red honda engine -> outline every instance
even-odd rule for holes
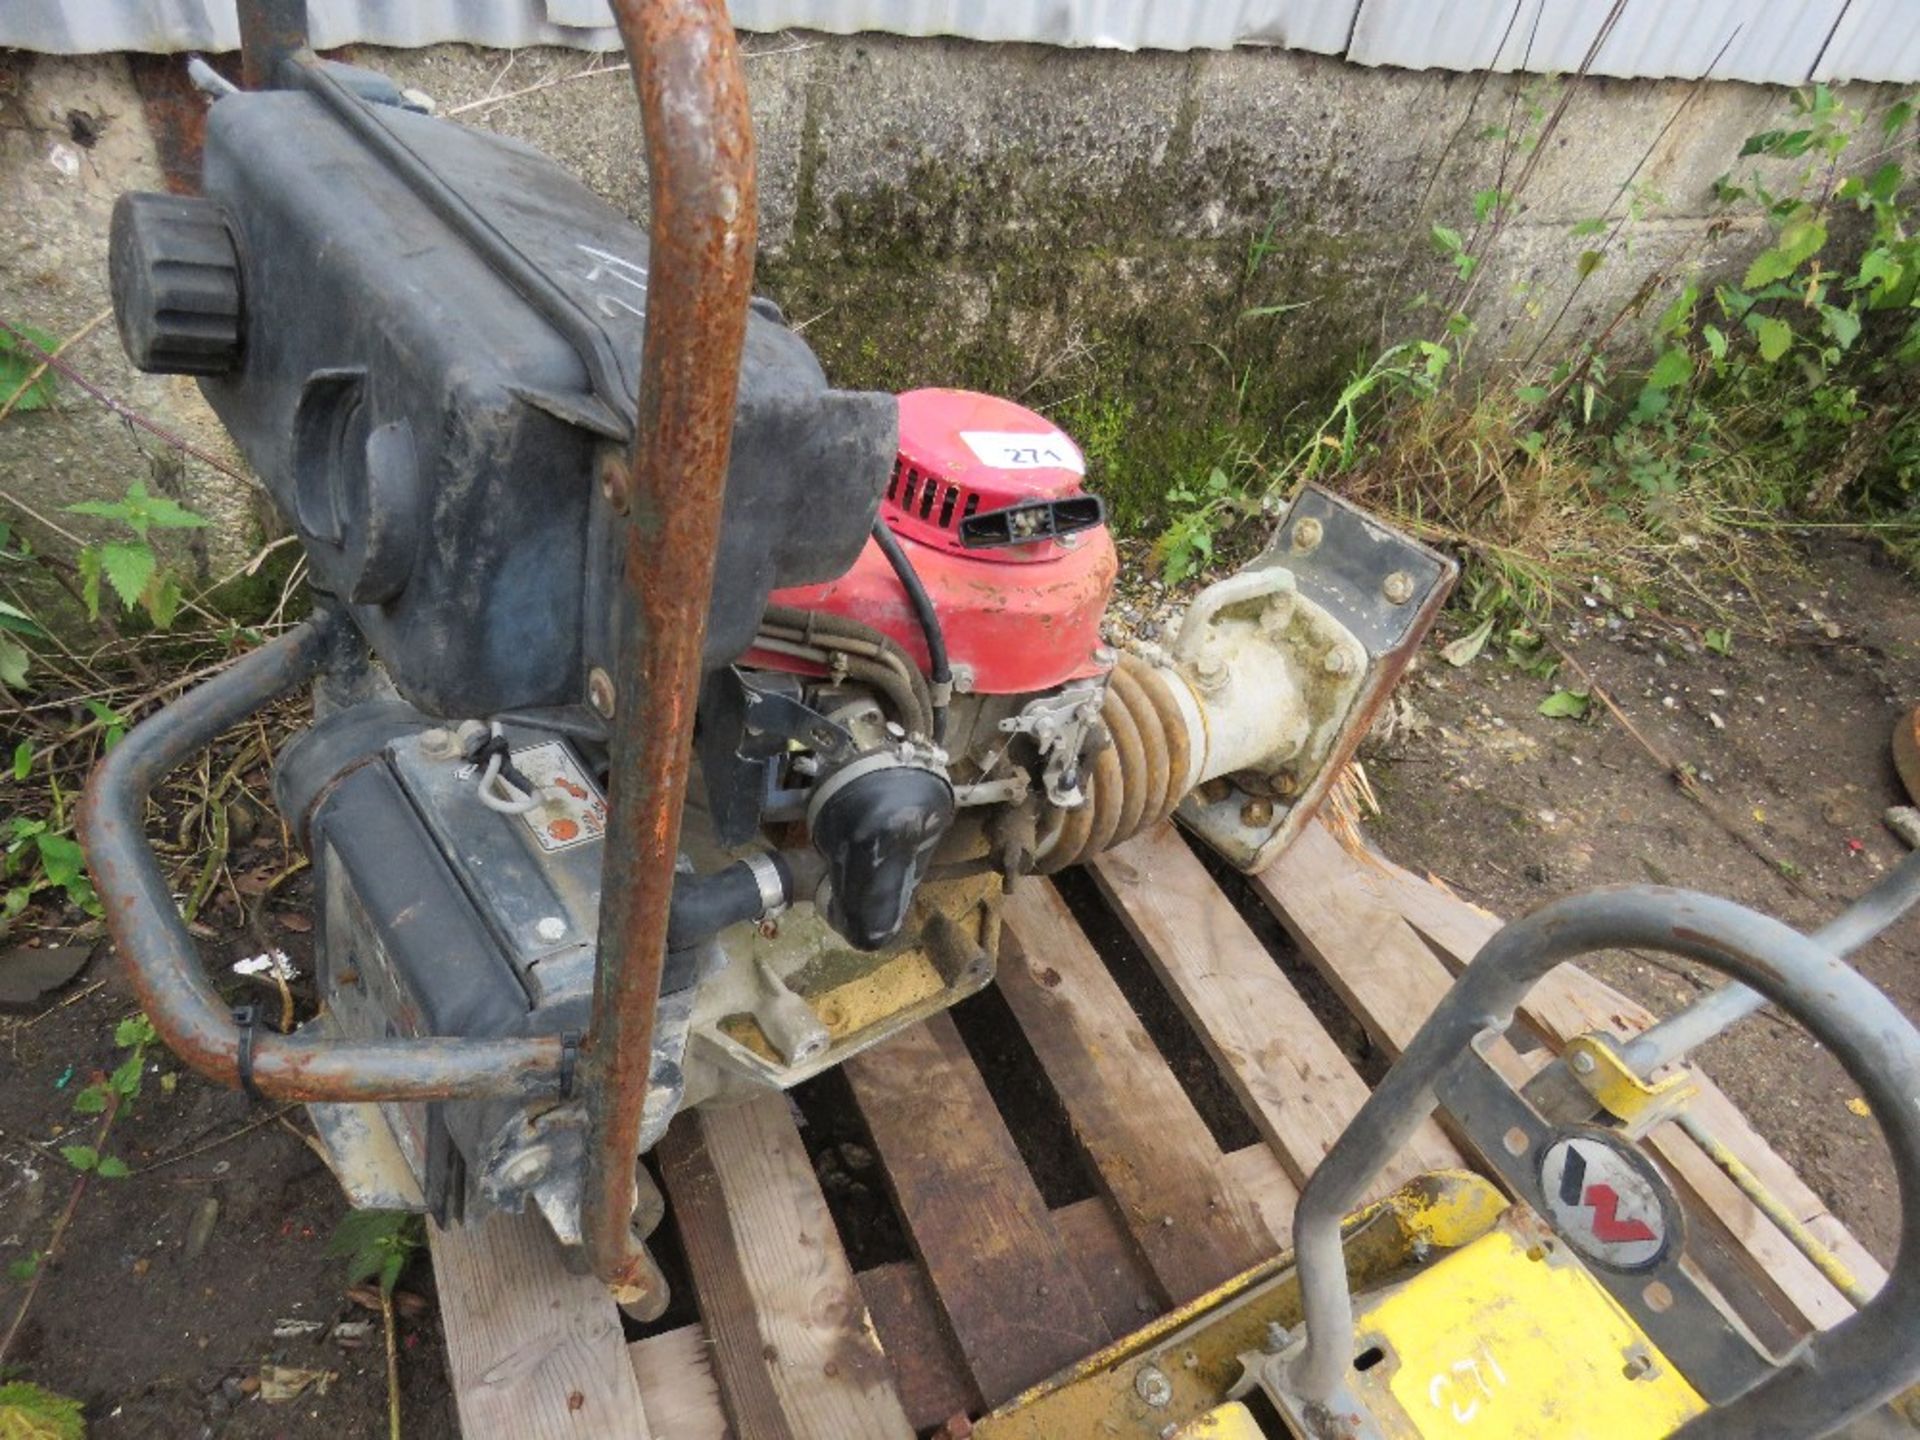
[[[844,785],[862,792],[860,838],[821,847],[839,858],[887,855],[886,874],[832,874],[828,891],[849,907],[862,897],[871,913],[839,916],[835,929],[866,949],[890,943],[921,880],[932,874],[1050,872],[1081,861],[1170,814],[1206,782],[1232,777],[1188,804],[1194,826],[1243,865],[1270,856],[1314,803],[1353,739],[1381,639],[1399,648],[1445,580],[1445,566],[1330,499],[1310,491],[1266,558],[1198,596],[1171,647],[1120,656],[1102,644],[1100,628],[1118,568],[1102,502],[1083,488],[1084,457],[1051,421],[1005,398],[928,388],[899,396],[899,449],[872,538],[849,571],[825,583],[775,591],[756,640],[722,693],[702,701],[703,725],[737,716],[750,742],[702,751],[723,839],[733,844],[801,803],[814,840]],[[774,781],[735,766],[743,756],[764,756]],[[1378,636],[1355,634],[1348,617],[1373,623]]]
[[[1027,695],[1105,673],[1112,661],[1100,659],[1100,625],[1118,569],[1102,501],[1082,488],[1085,465],[1078,447],[1049,420],[1008,400],[966,391],[925,388],[900,396],[900,449],[880,512],[925,587],[942,625],[956,691],[984,695]],[[870,541],[853,569],[832,582],[774,592],[775,605],[847,617],[877,630],[902,646],[924,670],[931,668],[927,642],[907,591],[877,542]],[[755,651],[747,662],[806,671],[789,658]]]
[[[709,679],[699,701],[697,747],[705,812],[690,832],[712,836],[694,862],[708,868],[771,843],[785,868],[754,894],[767,901],[759,929],[728,930],[727,963],[705,970],[692,1020],[703,1062],[688,1070],[687,1103],[748,1084],[788,1084],[986,985],[993,973],[1002,891],[1024,874],[1059,872],[1180,811],[1188,826],[1236,863],[1252,868],[1274,854],[1318,801],[1445,586],[1447,566],[1317,491],[1298,498],[1267,555],[1197,594],[1170,645],[1116,653],[1100,635],[1118,564],[1101,500],[1085,491],[1082,453],[1052,422],[1004,398],[932,388],[899,396],[899,447],[868,545],[836,580],[774,591],[747,654]]]

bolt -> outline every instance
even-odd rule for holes
[[[608,449],[604,454],[599,467],[599,480],[601,491],[609,506],[617,515],[627,515],[630,503],[629,496],[630,476],[623,455],[618,450]]]
[[[553,1158],[552,1148],[547,1144],[535,1143],[512,1154],[500,1163],[497,1175],[499,1183],[511,1189],[523,1189],[539,1179],[551,1165]]]
[[[1352,658],[1346,650],[1339,648],[1329,649],[1323,661],[1323,668],[1329,675],[1342,676],[1349,674],[1353,667]]]
[[[1394,571],[1385,578],[1382,589],[1386,599],[1396,606],[1405,604],[1413,597],[1413,580],[1405,571]]]
[[[759,933],[763,938],[771,940],[777,938],[779,931],[778,921],[771,917],[761,919],[758,928]]]
[[[565,936],[567,929],[565,921],[558,917],[548,916],[539,920],[536,925],[536,931],[540,939],[549,942],[557,942]]]
[[[1292,539],[1292,548],[1296,553],[1305,554],[1317,549],[1323,538],[1323,528],[1321,522],[1314,518],[1308,517],[1301,520],[1294,528]]]
[[[1210,805],[1222,803],[1230,797],[1233,792],[1233,785],[1223,777],[1216,777],[1206,781],[1198,787],[1197,793],[1203,802]]]
[[[1269,784],[1281,798],[1289,798],[1297,794],[1301,787],[1300,779],[1292,769],[1282,768],[1271,773],[1268,777]]]
[[[1571,1058],[1571,1064],[1574,1071],[1580,1074],[1592,1074],[1596,1067],[1596,1061],[1592,1055],[1583,1051],[1577,1051]]]
[[[1147,1365],[1138,1372],[1134,1384],[1136,1392],[1150,1407],[1163,1408],[1169,1404],[1172,1398],[1172,1388],[1166,1375],[1155,1365]]]
[[[1209,693],[1216,692],[1224,687],[1228,678],[1227,668],[1223,660],[1217,655],[1208,654],[1201,657],[1195,668],[1196,677],[1201,688]]]
[[[1274,594],[1267,602],[1260,614],[1259,623],[1263,631],[1269,635],[1277,635],[1287,629],[1294,617],[1296,594],[1289,588]]]
[[[1264,1352],[1270,1355],[1277,1355],[1285,1348],[1290,1338],[1287,1328],[1276,1321],[1269,1321],[1266,1326],[1263,1347]]]
[[[1244,803],[1240,812],[1241,823],[1249,828],[1260,829],[1269,826],[1273,819],[1273,806],[1271,801],[1262,797],[1253,797]]]
[[[449,728],[435,727],[421,732],[418,742],[421,753],[425,758],[432,760],[451,760],[459,757],[462,753],[458,737]]]
[[[591,708],[604,719],[611,719],[615,711],[615,689],[612,678],[604,668],[596,666],[590,669],[588,679],[588,697]]]

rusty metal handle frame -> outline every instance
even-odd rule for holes
[[[555,1038],[344,1040],[263,1032],[246,1036],[251,1073],[242,1075],[243,1035],[207,975],[143,827],[148,798],[159,782],[234,726],[284,694],[313,680],[352,644],[356,634],[342,610],[328,610],[257,650],[131,730],[102,760],[89,781],[76,826],[112,938],[142,1006],[164,1041],[187,1065],[227,1087],[248,1084],[263,1097],[293,1101],[444,1100],[495,1096],[530,1098],[558,1095],[562,1043]]]
[[[1763,994],[1800,1023],[1839,1060],[1871,1106],[1892,1155],[1903,1217],[1898,1252],[1881,1293],[1855,1315],[1804,1343],[1776,1373],[1734,1401],[1696,1417],[1674,1434],[1687,1440],[1732,1440],[1760,1436],[1807,1437],[1825,1434],[1920,1379],[1920,1033],[1885,995],[1816,941],[1732,901],[1682,890],[1637,886],[1602,889],[1556,902],[1504,927],[1483,947],[1322,1161],[1302,1193],[1294,1224],[1307,1341],[1288,1369],[1289,1386],[1307,1401],[1325,1401],[1341,1384],[1353,1359],[1353,1311],[1340,1244],[1340,1223],[1388,1158],[1401,1149],[1436,1104],[1434,1084],[1482,1031],[1505,1029],[1531,988],[1559,963],[1611,948],[1638,948],[1682,956],[1722,972]]]
[[[581,1233],[594,1271],[622,1301],[645,1313],[664,1302],[664,1287],[633,1224],[639,1142],[651,1072],[652,1038],[666,948],[672,887],[728,465],[739,371],[751,294],[757,219],[754,142],[743,65],[723,0],[614,0],[613,9],[629,59],[642,113],[650,196],[650,275],[634,441],[624,474],[614,475],[609,497],[628,517],[624,556],[629,632],[621,636],[612,732],[610,816],[605,849],[594,1006],[582,1053],[582,1079],[589,1124]]]

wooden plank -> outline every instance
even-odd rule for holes
[[[605,1288],[590,1276],[570,1273],[551,1231],[537,1215],[496,1214],[480,1222],[445,1230],[431,1225],[429,1237],[456,1404],[464,1440],[649,1440],[652,1435],[629,1358],[618,1312]]]
[[[1295,1181],[1303,1184],[1368,1095],[1368,1087],[1250,929],[1170,825],[1147,832],[1100,857],[1092,866],[1102,889],[1207,1046],[1260,1131]],[[1373,1194],[1385,1194],[1422,1171],[1462,1165],[1458,1153],[1430,1121],[1377,1181]]]
[[[718,1384],[712,1370],[709,1347],[703,1327],[696,1322],[630,1344],[629,1357],[653,1428],[660,1440],[736,1440],[722,1407]]]
[[[729,1418],[739,1435],[768,1440],[907,1440],[913,1433],[783,1094],[768,1094],[741,1105],[678,1116],[658,1149],[675,1219],[686,1252]]]
[[[1292,1243],[1292,1221],[1299,1194],[1298,1188],[1273,1151],[1263,1143],[1256,1143],[1228,1153],[1225,1157],[1226,1167],[1250,1198],[1277,1250],[1285,1251]]]
[[[1372,881],[1322,825],[1309,822],[1275,864],[1252,878],[1257,892],[1378,1045],[1396,1059],[1452,984],[1449,974]]]
[[[1171,1307],[1203,1293],[1274,1254],[1272,1238],[1251,1200],[1226,1168],[1221,1151],[1132,1008],[1051,885],[1033,880],[1008,899],[997,981],[1062,1102],[1121,1220],[1158,1283],[1159,1299]]]
[[[1113,1339],[1063,1249],[1062,1240],[949,1016],[942,1014],[847,1062],[846,1071],[919,1256],[929,1273],[958,1345],[987,1405],[996,1405]]]
[[[926,1274],[915,1261],[897,1261],[860,1271],[857,1277],[881,1343],[892,1363],[905,1414],[918,1432],[938,1428],[958,1414],[976,1415],[985,1408],[960,1356]]]
[[[1726,1144],[1799,1219],[1870,1287],[1884,1282],[1885,1270],[1831,1212],[1828,1206],[1766,1141],[1718,1086],[1696,1068],[1693,1075],[1701,1088],[1692,1109],[1722,1143]],[[1588,972],[1570,964],[1558,967],[1543,979],[1521,1009],[1522,1016],[1557,1049],[1573,1036],[1590,1030],[1628,1037],[1654,1024],[1653,1013]],[[1457,973],[1502,924],[1499,918],[1429,884],[1380,856],[1376,864],[1388,880],[1390,898],[1435,948],[1450,970]],[[1706,1173],[1720,1171],[1687,1136],[1668,1126],[1654,1136],[1655,1147],[1682,1173],[1688,1186],[1725,1198],[1731,1183],[1707,1182]],[[1735,1211],[1714,1205],[1744,1238],[1776,1248],[1763,1239],[1774,1228],[1741,1198]],[[1805,1296],[1820,1312],[1807,1316],[1823,1326],[1835,1323],[1853,1311],[1829,1286],[1824,1294],[1817,1285]]]
[[[883,1347],[893,1364],[905,1409],[917,1429],[931,1428],[961,1411],[974,1415],[985,1408],[962,1363],[929,1280],[916,1262],[894,1262],[859,1272],[858,1277]],[[1107,1199],[1098,1196],[1053,1209],[1051,1219],[1110,1334],[1121,1337],[1151,1322],[1170,1307],[1159,1297],[1154,1279]],[[1223,1166],[1268,1228],[1270,1254],[1285,1248],[1297,1191],[1270,1150],[1258,1142],[1223,1156]],[[1268,1200],[1274,1205],[1271,1216],[1260,1207]]]
[[[1414,929],[1440,950],[1466,964],[1505,922],[1501,917],[1418,876],[1370,849],[1360,867],[1379,870],[1380,900],[1400,912]]]
[[[1109,1333],[1118,1338],[1131,1332],[1169,1308],[1159,1299],[1157,1283],[1108,1199],[1098,1195],[1054,1209],[1052,1216],[1077,1273],[1081,1276]]]
[[[1275,865],[1254,880],[1259,891],[1382,1045],[1396,1057],[1452,984],[1451,972],[1402,917],[1390,892],[1390,876],[1369,861],[1352,856],[1317,822],[1308,826]],[[1692,1194],[1694,1212],[1719,1227],[1747,1258],[1745,1277],[1761,1296],[1781,1300],[1816,1324],[1843,1301],[1819,1272],[1744,1199],[1702,1168],[1705,1157],[1678,1132],[1656,1132],[1649,1144],[1670,1163],[1683,1192]],[[1537,1009],[1531,997],[1521,1014],[1531,1020],[1565,1021],[1565,987],[1585,973],[1563,964],[1535,988],[1535,996],[1546,995]],[[1552,1044],[1566,1038],[1547,1033]]]

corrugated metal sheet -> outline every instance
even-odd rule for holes
[[[731,0],[730,10],[737,26],[758,32],[797,28],[840,34],[876,32],[910,36],[956,36],[988,42],[1031,42],[1074,47],[1185,50],[1231,48],[1239,44],[1265,44],[1337,55],[1345,49],[1359,0],[1202,0],[1170,4],[1163,0],[992,0]],[[545,0],[546,18],[558,24],[584,27],[610,24],[606,0]]]
[[[57,53],[224,51],[239,48],[235,0],[0,0],[0,45]],[[537,0],[307,0],[311,35],[323,49],[360,42],[405,48],[457,40],[498,48],[550,43],[594,49],[619,48],[611,26],[595,34],[550,23]]]
[[[1910,82],[1920,77],[1920,6],[1913,0],[1852,0],[1813,73],[1814,79]]]
[[[1189,50],[1260,44],[1339,55],[1363,64],[1423,68],[1571,73],[1578,68],[1612,8],[1607,0],[731,0],[735,23],[754,32],[805,29],[840,34],[871,32],[1103,48]],[[1597,74],[1621,77],[1712,77],[1796,85],[1812,78],[1920,81],[1920,0],[1628,0],[1590,67]],[[408,48],[456,39],[505,49],[547,43],[601,51],[618,48],[605,0],[308,0],[314,38],[323,48],[360,42]],[[55,52],[226,50],[238,45],[233,0],[0,0],[0,45]]]
[[[1335,54],[1345,49],[1358,0],[1045,0],[733,0],[730,10],[740,28],[763,32],[802,28],[840,34],[870,32],[1127,49],[1225,49],[1240,44],[1263,44]],[[308,0],[311,35],[321,48],[357,43],[407,47],[458,40],[505,49],[545,43],[601,50],[620,48],[605,0]],[[233,0],[0,0],[0,45],[53,52],[228,50],[239,44]]]
[[[1627,78],[1715,78],[1793,84],[1806,82],[1849,0],[1627,0],[1594,58],[1591,73]],[[1398,0],[1363,0],[1348,58],[1366,64],[1471,71],[1485,69],[1569,74],[1578,71],[1614,7],[1605,0]],[[1888,0],[1887,26],[1894,25],[1893,8],[1904,8],[1905,28],[1911,33],[1920,7],[1914,0]]]

